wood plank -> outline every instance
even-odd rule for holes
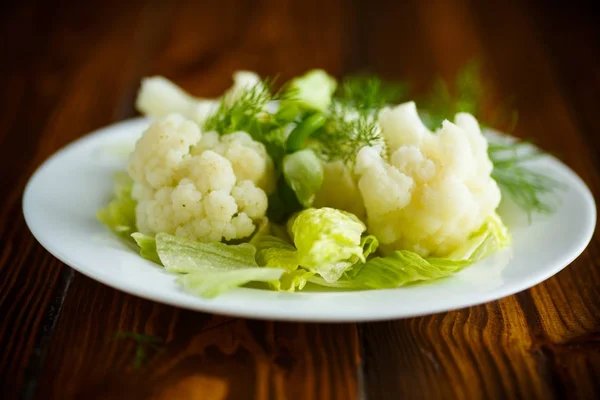
[[[592,398],[598,396],[598,388],[593,379],[600,366],[597,335],[600,319],[598,294],[599,280],[597,265],[598,239],[596,235],[588,250],[575,262],[555,277],[525,292],[486,305],[438,315],[380,324],[365,324],[360,327],[365,367],[366,391],[370,398],[544,398]],[[443,75],[450,76],[472,55],[479,55],[486,64],[488,80],[500,98],[515,97],[520,118],[515,135],[534,139],[545,149],[560,155],[590,186],[594,194],[598,194],[599,180],[595,158],[587,144],[591,133],[580,130],[571,108],[565,102],[560,89],[563,77],[558,74],[539,40],[530,15],[513,1],[486,3],[456,1],[451,3],[421,3],[416,14],[421,16],[412,37],[415,43],[428,43],[432,60]],[[385,42],[385,34],[370,39],[377,42]],[[399,11],[391,9],[381,15],[395,16]],[[585,54],[578,53],[581,61],[588,60]],[[383,19],[381,26],[392,25]],[[563,23],[573,29],[563,17]],[[590,62],[591,69],[598,66]]]
[[[524,91],[517,105],[523,120],[519,125],[520,136],[531,135],[545,148],[557,154],[585,180],[595,196],[599,193],[600,179],[595,160],[597,156],[588,143],[593,134],[580,129],[573,108],[562,95],[561,87],[564,79],[557,71],[541,42],[532,17],[537,12],[522,10],[511,19],[513,25],[511,29],[505,28],[495,41],[496,51],[490,51],[491,59],[499,64],[503,59],[508,66],[502,75],[497,74],[504,91]],[[551,341],[557,343],[568,342],[595,330],[600,322],[600,305],[596,293],[600,276],[597,269],[599,238],[595,235],[588,249],[571,265],[555,277],[535,287],[530,292],[542,324],[543,334]],[[525,57],[529,60],[527,70],[536,72],[530,74],[517,67]],[[499,17],[490,14],[482,16],[482,26]],[[523,45],[517,48],[508,44],[517,39]],[[511,8],[497,10],[504,16]],[[498,20],[498,25],[507,24],[507,20]],[[580,57],[587,57],[584,52]]]
[[[3,14],[2,35],[2,48],[10,57],[10,62],[2,63],[3,92],[0,96],[0,150],[0,180],[7,191],[0,201],[0,241],[2,248],[0,259],[0,273],[3,279],[0,283],[0,341],[3,351],[0,360],[0,390],[5,398],[15,397],[22,384],[24,374],[35,376],[38,372],[34,366],[43,360],[44,349],[35,344],[52,332],[53,320],[60,309],[62,293],[69,280],[69,273],[35,241],[25,226],[21,210],[21,195],[27,180],[35,168],[47,157],[60,147],[84,133],[110,121],[113,110],[107,100],[119,95],[123,84],[115,77],[107,76],[111,65],[97,63],[103,47],[115,44],[104,41],[102,27],[94,23],[94,8],[64,4],[51,5],[34,2],[23,2]],[[87,80],[85,68],[91,65],[104,71],[106,81],[101,88],[97,82]],[[108,3],[103,6],[108,10],[116,8]],[[31,355],[37,360],[31,364]]]
[[[515,296],[497,302],[453,312],[406,320],[365,325],[361,327],[368,398],[391,399],[400,396],[413,399],[486,398],[552,398],[553,387],[545,375],[541,374],[537,360],[530,352],[531,341],[526,320]]]
[[[600,385],[597,380],[600,368],[600,346],[598,332],[600,328],[600,307],[598,296],[600,274],[598,270],[599,239],[597,231],[592,243],[582,257],[554,279],[532,290],[533,303],[536,307],[534,332],[539,339],[538,350],[553,367],[555,379],[569,396],[575,398],[595,398],[600,392]],[[598,154],[600,143],[595,131],[597,117],[592,105],[597,104],[600,87],[600,75],[597,67],[600,60],[600,35],[592,9],[582,2],[566,9],[554,3],[542,5],[535,0],[525,11],[538,33],[537,37],[551,62],[552,72],[558,78],[558,89],[580,135],[583,146],[588,150],[584,155],[597,173],[600,165]],[[587,181],[595,196],[599,195],[598,180]],[[561,138],[567,142],[572,136],[563,132]]]
[[[41,398],[198,398],[209,399],[232,398],[328,398],[353,399],[359,392],[357,377],[359,361],[358,337],[355,325],[328,325],[266,322],[229,318],[184,311],[123,294],[77,274],[68,295],[53,338],[37,395]],[[318,65],[339,76],[347,67],[348,44],[342,36],[352,22],[342,2],[265,2],[250,8],[241,2],[226,1],[209,4],[179,2],[172,13],[165,13],[166,27],[155,55],[148,60],[146,74],[165,75],[195,94],[202,96],[217,95],[230,85],[232,72],[242,68],[255,70],[264,75],[280,74],[282,80]],[[158,336],[164,339],[164,349],[140,369],[132,369],[132,362],[136,349],[135,343],[125,340],[109,340],[118,331],[136,332]],[[326,27],[326,36],[319,32],[319,27]]]
[[[217,316],[183,310],[147,301],[118,292],[83,277],[86,285],[74,283],[62,313],[39,392],[39,398],[199,398],[207,399],[234,398],[353,398],[357,391],[355,375],[358,364],[358,343],[354,325],[329,325],[267,322]],[[136,331],[164,338],[163,349],[137,370],[133,368],[136,346],[134,341],[113,338],[118,331]]]

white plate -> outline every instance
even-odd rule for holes
[[[501,212],[513,236],[513,247],[446,279],[433,283],[391,290],[281,293],[251,288],[237,288],[216,298],[207,300],[184,293],[175,282],[175,277],[142,258],[111,235],[95,217],[96,211],[107,203],[111,194],[113,173],[124,168],[127,153],[148,123],[145,119],[134,119],[105,128],[74,142],[47,160],[31,178],[24,193],[23,208],[27,224],[38,241],[54,256],[83,274],[114,288],[151,300],[195,310],[254,318],[305,321],[367,321],[417,316],[470,306],[494,300],[526,289],[554,275],[580,255],[590,241],[596,222],[596,211],[593,196],[579,177],[554,158],[546,157],[535,162],[532,167],[546,172],[565,185],[557,211],[551,216],[535,217],[530,225],[526,217],[507,204]]]

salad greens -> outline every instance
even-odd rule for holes
[[[439,128],[444,120],[460,112],[467,112],[481,119],[482,115],[481,110],[484,98],[484,87],[481,76],[481,64],[477,61],[471,61],[464,66],[457,74],[453,82],[448,82],[441,78],[437,78],[432,85],[430,91],[424,98],[419,101],[422,109],[426,110],[422,116],[426,124],[432,129]]]
[[[370,260],[361,268],[353,280],[358,287],[367,287],[376,289],[393,288],[419,281],[433,280],[443,278],[451,275],[459,271],[470,264],[468,260],[437,259],[435,258],[425,259],[413,252],[403,250],[397,251],[385,257],[377,257]]]
[[[297,290],[299,291],[302,290],[309,281],[311,277],[315,276],[315,272],[310,271],[300,268],[293,271],[287,271],[281,276],[279,280],[276,280],[269,282],[270,286],[273,290],[287,292],[293,292]]]
[[[132,239],[130,235],[136,231],[136,223],[135,210],[136,202],[131,198],[131,193],[133,182],[126,172],[120,172],[114,175],[113,198],[106,207],[97,212],[97,218],[114,233],[121,238],[131,242]]]
[[[286,142],[288,152],[298,151],[306,146],[306,142],[309,136],[316,132],[327,123],[327,116],[320,112],[308,114],[301,120],[291,132]]]
[[[376,252],[378,245],[377,239],[371,235],[363,236],[365,225],[352,214],[331,208],[314,209],[310,208],[301,212],[290,221],[289,228],[293,244],[281,238],[266,234],[260,236],[251,244],[230,245],[218,242],[212,243],[202,243],[161,232],[154,237],[138,233],[132,234],[143,257],[163,266],[169,272],[180,274],[178,281],[187,291],[208,298],[213,297],[235,287],[251,282],[268,282],[272,289],[280,291],[302,290],[307,282],[329,287],[348,289],[378,289],[395,287],[419,281],[438,279],[448,276],[508,245],[510,238],[499,217],[495,215],[489,218],[479,231],[474,233],[467,243],[447,258],[423,258],[416,253],[404,250],[392,252],[389,256],[368,258]]]
[[[423,258],[415,253],[403,250],[394,252],[387,257],[376,257],[366,262],[363,266],[359,268],[353,280],[359,285],[363,285],[374,289],[392,288],[420,281],[425,281],[443,278],[449,276],[474,263],[490,255],[509,244],[510,238],[506,229],[497,215],[490,217],[478,232],[474,233],[473,237],[461,248],[448,258]]]
[[[288,228],[298,253],[298,262],[305,268],[318,274],[329,283],[338,280],[347,269],[360,261],[365,261],[361,244],[361,237],[366,228],[364,224],[352,214],[336,209],[324,207],[319,209],[310,208],[302,211],[288,222]]]
[[[204,297],[213,297],[231,288],[245,284],[251,281],[277,281],[285,271],[281,268],[259,268],[255,258],[256,247],[248,243],[237,245],[229,245],[217,242],[213,243],[202,243],[163,233],[158,233],[154,238],[135,232],[133,235],[140,247],[140,254],[144,257],[161,265],[169,272],[181,274],[178,280],[186,290]]]
[[[263,268],[256,267],[252,268],[242,268],[229,270],[217,271],[213,270],[197,271],[180,276],[178,280],[187,291],[205,298],[211,298],[235,287],[241,286],[250,282],[263,282],[278,281],[284,272],[284,270],[277,268]]]
[[[303,76],[292,79],[289,85],[289,89],[294,95],[294,100],[300,107],[308,110],[312,110],[324,112],[330,107],[332,100],[332,96],[336,89],[337,85],[337,81],[324,71],[319,69],[315,69],[307,73]]]
[[[527,168],[523,163],[529,160],[540,157],[542,153],[529,146],[525,141],[505,144],[489,143],[488,152],[494,166],[492,176],[496,181],[521,209],[527,212],[530,217],[533,212],[546,214],[551,213],[554,209],[553,205],[549,200],[551,194],[562,186],[559,182],[550,177]]]
[[[255,259],[256,247],[248,243],[244,243],[237,245],[229,245],[221,242],[203,243],[172,235],[165,233],[158,233],[156,236],[156,249],[158,256],[166,270],[170,272],[181,273],[190,273],[200,271],[223,271],[236,270],[240,268],[247,268],[258,267]]]
[[[424,258],[413,252],[404,250],[396,251],[385,257],[374,257],[362,264],[356,265],[345,278],[334,282],[327,282],[318,277],[310,279],[310,282],[331,287],[347,289],[376,289],[393,288],[421,281],[427,281],[447,277],[476,262],[496,252],[510,243],[510,238],[506,229],[496,214],[488,219],[479,231],[475,232],[470,240],[453,254],[446,258]]]
[[[304,149],[294,153],[286,155],[283,160],[283,170],[285,181],[294,192],[298,200],[303,207],[311,207],[316,194],[323,184],[324,174],[322,163],[312,149]]]
[[[511,239],[500,218],[495,213],[461,246],[445,257],[423,257],[410,250],[398,250],[387,253],[378,251],[379,242],[375,236],[368,234],[366,225],[354,214],[328,207],[311,208],[324,181],[324,163],[339,162],[351,167],[359,150],[367,145],[385,153],[378,120],[379,111],[387,105],[401,101],[406,94],[406,85],[385,82],[374,76],[354,76],[338,82],[324,71],[314,70],[292,80],[275,92],[275,80],[268,79],[240,90],[234,102],[226,94],[201,126],[204,131],[215,131],[222,135],[239,131],[248,132],[254,140],[263,143],[274,165],[277,186],[268,199],[267,217],[248,243],[203,243],[166,233],[149,235],[136,231],[136,202],[132,197],[132,181],[126,173],[115,175],[114,199],[97,214],[98,219],[120,238],[137,246],[142,257],[179,276],[177,282],[190,293],[209,298],[250,282],[265,282],[272,290],[292,292],[303,289],[307,283],[342,289],[384,289],[447,277],[507,246]],[[523,152],[523,142],[489,143],[488,154],[494,166],[492,176],[505,192],[526,212],[551,212],[546,196],[561,186],[551,178],[528,169],[523,163],[542,154],[536,151]],[[427,111],[422,116],[430,128],[438,127],[446,117],[462,111],[479,116],[483,93],[478,64],[469,64],[451,85],[437,81],[430,96],[421,101]]]
[[[379,77],[372,75],[356,75],[345,78],[335,95],[336,101],[344,107],[348,109],[353,109],[364,115],[371,115],[375,113],[385,106],[391,104],[397,104],[403,99],[407,92],[405,84],[397,82],[384,81]]]
[[[131,236],[139,247],[139,251],[141,256],[146,259],[156,263],[157,264],[162,265],[160,258],[157,251],[156,240],[154,236],[146,235],[139,232],[135,232],[131,234]]]
[[[256,243],[257,250],[256,259],[258,264],[265,267],[279,267],[284,269],[287,271],[295,271],[299,266],[298,252],[294,246],[285,240],[271,235],[264,235]]]
[[[379,132],[377,120],[373,115],[360,113],[357,118],[352,118],[347,114],[351,112],[342,106],[332,109],[329,122],[324,128],[313,135],[317,141],[315,147],[323,159],[330,162],[334,161],[341,160],[347,164],[352,164],[358,152],[362,147],[369,146],[377,146],[383,144]]]
[[[268,282],[273,290],[290,292],[303,289],[309,278],[313,276],[316,272],[308,271],[300,267],[298,253],[295,247],[287,241],[275,236],[266,235],[260,238],[257,242],[257,261],[260,266],[267,267],[276,267],[283,268],[285,271],[279,280]]]
[[[240,131],[248,132],[252,137],[260,137],[264,135],[267,122],[273,124],[271,128],[281,126],[266,110],[267,106],[274,101],[280,100],[285,95],[281,92],[273,92],[273,87],[276,80],[268,78],[254,85],[243,89],[236,100],[231,102],[227,95],[220,102],[217,109],[204,121],[203,128],[204,131],[214,131],[224,134]]]

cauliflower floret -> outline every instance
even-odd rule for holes
[[[365,206],[369,232],[377,236],[384,252],[400,249],[412,250],[424,256],[444,256],[461,245],[473,231],[480,227],[499,205],[501,195],[497,184],[491,177],[492,165],[487,153],[487,144],[474,117],[465,113],[456,114],[455,123],[445,121],[436,133],[430,132],[421,122],[414,103],[410,102],[381,112],[380,123],[390,158],[382,157],[380,151],[367,147],[360,150],[356,158],[355,172],[359,190]]]
[[[226,158],[211,150],[206,150],[197,156],[190,158],[187,163],[188,172],[191,178],[194,182],[198,190],[202,192],[217,191],[221,191],[230,192],[236,181],[236,177],[230,161]]]
[[[244,180],[246,181],[239,182],[233,189],[231,193],[237,204],[240,211],[242,211],[251,218],[259,218],[265,215],[266,211],[267,211],[268,201],[267,197],[264,191],[257,187],[255,185],[252,181]]]
[[[172,113],[178,113],[186,115],[192,112],[197,99],[188,94],[172,82],[165,78],[160,76],[155,76],[142,79],[141,87],[136,100],[136,108],[143,114],[157,118],[162,118],[167,116]]]
[[[225,146],[224,156],[230,160],[234,171],[239,180],[248,180],[259,186],[264,187],[270,192],[274,187],[274,180],[264,179],[268,177],[267,170],[270,166],[262,162],[268,156],[264,145],[253,140],[249,134],[245,132],[237,132],[223,137],[222,142]]]
[[[136,149],[131,156],[129,166],[129,173],[133,180],[155,189],[173,185],[177,177],[175,173],[179,171],[179,167],[189,156],[189,147],[200,140],[201,134],[198,125],[178,115],[174,115],[151,126],[144,134],[136,144]]]
[[[195,98],[166,78],[159,76],[156,76],[142,79],[142,84],[136,99],[136,107],[142,114],[158,119],[166,117],[171,114],[176,113],[192,120],[200,124],[218,107],[218,101],[209,99],[205,99]]]
[[[238,181],[248,180],[270,193],[274,189],[275,181],[272,177],[272,163],[265,163],[264,160],[269,158],[265,148],[262,143],[254,141],[248,133],[244,132],[236,132],[222,136],[215,132],[208,132],[202,135],[202,138],[195,147],[191,150],[192,154],[198,154],[210,150],[221,155],[230,161],[231,167]]]
[[[248,134],[241,132],[220,136],[213,132],[202,134],[196,123],[174,114],[151,125],[137,143],[134,151],[130,157],[128,171],[134,181],[132,196],[137,202],[136,210],[137,226],[142,233],[150,234],[165,232],[205,242],[240,239],[250,236],[258,224],[265,216],[268,204],[267,194],[273,190],[275,178],[272,162],[262,144],[252,140]]]
[[[204,99],[195,97],[189,94],[169,80],[160,76],[155,76],[142,79],[142,83],[136,99],[136,107],[142,114],[158,119],[166,117],[171,114],[176,113],[194,121],[201,125],[206,119],[210,115],[218,108],[220,99]],[[255,73],[247,71],[239,71],[233,74],[233,85],[225,94],[226,103],[230,104],[236,101],[244,90],[261,83],[260,77]]]

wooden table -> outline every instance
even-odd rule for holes
[[[565,9],[551,2],[487,1],[375,1],[325,0],[244,2],[224,0],[210,3],[145,1],[37,2],[27,0],[3,7],[0,17],[1,80],[0,133],[0,181],[3,187],[0,211],[0,388],[1,398],[236,399],[417,399],[600,398],[600,241],[597,234],[585,253],[562,273],[529,290],[485,305],[419,318],[368,324],[310,324],[255,321],[190,312],[133,297],[90,280],[57,261],[37,243],[26,228],[21,211],[21,195],[28,177],[54,151],[92,130],[135,115],[133,101],[141,76],[163,74],[197,95],[214,96],[229,86],[232,71],[243,68],[286,78],[318,66],[338,76],[366,69],[391,78],[409,78],[416,93],[424,89],[436,74],[450,78],[472,55],[486,62],[486,81],[499,98],[514,97],[520,118],[515,135],[534,138],[540,146],[561,156],[585,181],[597,197],[600,188],[598,110],[600,102],[600,31],[590,7],[574,4]],[[114,339],[115,332],[137,332],[158,337],[159,352],[149,349],[145,362],[138,369],[132,366],[138,346],[134,339]]]

